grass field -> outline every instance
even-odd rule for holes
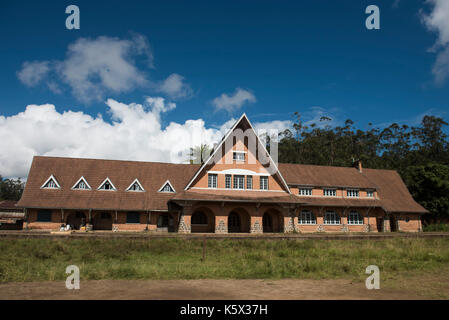
[[[203,242],[199,240],[171,239],[34,239],[0,239],[0,282],[12,282],[58,280],[64,280],[67,276],[64,271],[68,265],[77,265],[80,269],[82,279],[90,280],[105,279],[273,279],[291,278],[312,279],[333,279],[344,278],[359,281],[366,278],[365,270],[368,265],[376,265],[380,268],[382,281],[410,275],[449,274],[449,238],[425,239],[405,239],[397,238],[377,241],[363,240],[340,241],[336,240],[207,240],[205,262],[202,261]]]

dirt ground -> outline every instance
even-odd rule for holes
[[[0,299],[48,299],[52,300],[81,299],[97,299],[164,300],[227,299],[231,300],[238,299],[252,299],[256,300],[273,299],[291,300],[314,299],[410,299],[445,298],[436,296],[420,286],[413,286],[405,289],[400,286],[393,287],[376,290],[367,290],[363,282],[353,282],[349,280],[310,280],[285,279],[281,280],[101,280],[81,281],[80,290],[66,290],[64,281],[9,283],[0,284]],[[443,288],[435,288],[439,290],[445,290],[449,289],[449,283],[445,283]]]

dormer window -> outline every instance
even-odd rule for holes
[[[336,189],[324,189],[323,191],[323,195],[326,196],[335,197],[336,195]]]
[[[109,179],[110,178],[106,178],[103,182],[98,189],[98,190],[111,191],[116,191],[116,189],[115,187]]]
[[[135,179],[131,184],[126,190],[126,191],[143,192],[145,191],[141,184],[140,183],[138,179]]]
[[[89,184],[87,182],[84,177],[81,177],[74,185],[72,188],[74,190],[91,190],[91,188]]]
[[[236,161],[245,161],[245,152],[241,151],[234,151],[233,154],[233,160]]]
[[[43,189],[60,189],[60,185],[59,184],[53,175],[51,175],[44,183],[41,187]]]
[[[359,190],[355,189],[348,189],[347,192],[347,197],[359,197]]]
[[[171,184],[169,180],[168,179],[158,191],[159,192],[174,193],[176,192],[174,188]]]

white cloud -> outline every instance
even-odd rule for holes
[[[50,70],[49,63],[48,61],[35,61],[31,62],[24,62],[21,71],[17,72],[17,76],[21,82],[30,87],[34,87],[45,78]]]
[[[101,113],[94,117],[83,112],[66,111],[61,113],[52,104],[36,105],[28,105],[24,111],[8,117],[0,116],[0,150],[8,150],[0,153],[0,174],[5,177],[27,177],[33,155],[60,156],[108,159],[173,162],[177,163],[186,161],[189,148],[204,143],[212,146],[214,142],[219,142],[224,133],[220,129],[233,125],[229,121],[219,129],[208,127],[202,119],[188,120],[183,123],[170,122],[167,126],[163,127],[161,123],[161,115],[176,108],[176,104],[168,102],[160,97],[147,97],[144,104],[133,103],[127,104],[110,99],[106,100],[107,110],[111,115],[112,122],[105,121]],[[279,129],[284,126],[283,122],[273,121],[272,126]],[[264,123],[257,123],[256,127],[272,128]]]
[[[436,32],[438,37],[434,45],[429,51],[438,52],[437,57],[432,69],[432,72],[435,78],[435,82],[440,85],[449,77],[449,1],[445,0],[426,0],[432,7],[432,11],[429,13],[425,13],[421,10],[421,18],[423,23],[429,31]]]
[[[181,98],[187,98],[191,96],[193,92],[189,84],[184,81],[185,78],[179,74],[173,73],[160,83],[157,90],[166,94],[172,99]]]
[[[144,36],[135,34],[130,40],[101,36],[95,39],[87,38],[80,38],[73,43],[69,45],[65,60],[52,62],[46,61],[25,62],[18,73],[18,77],[25,85],[34,86],[44,81],[44,76],[50,72],[54,72],[56,78],[70,87],[74,96],[81,102],[102,101],[107,93],[119,93],[128,92],[138,87],[148,86],[149,82],[144,73],[137,68],[135,57],[141,57],[149,67],[153,67],[153,56],[147,40]],[[46,83],[50,90],[57,93],[61,93],[61,88],[53,81]]]
[[[224,93],[218,97],[215,98],[212,102],[216,109],[217,110],[225,110],[231,113],[239,109],[246,103],[252,103],[256,102],[256,98],[250,91],[239,88],[236,88],[234,94],[230,95]]]

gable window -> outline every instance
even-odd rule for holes
[[[37,213],[37,222],[51,222],[51,214],[52,214],[51,210],[39,210]]]
[[[335,197],[336,195],[336,189],[324,189],[323,192],[324,196],[331,196]]]
[[[340,224],[340,217],[336,212],[332,211],[327,211],[325,214],[324,220],[324,224],[327,224],[336,225]]]
[[[236,161],[245,161],[245,152],[238,151],[234,151],[233,154],[233,160]]]
[[[299,194],[303,196],[311,196],[312,194],[312,188],[300,188],[299,190]]]
[[[217,188],[217,174],[208,174],[208,188]]]
[[[348,189],[347,192],[347,197],[359,197],[359,190],[355,189]]]
[[[53,175],[51,175],[44,183],[41,187],[41,188],[46,189],[60,189],[60,186]]]
[[[144,189],[138,180],[139,179],[135,179],[131,184],[126,190],[127,191],[132,191],[141,192],[145,191]]]
[[[200,225],[206,225],[208,224],[207,219],[207,217],[203,212],[199,211],[201,212],[196,212],[192,215],[191,220],[191,224]]]
[[[351,211],[348,216],[348,224],[353,225],[362,225],[363,223],[363,217],[356,211]]]
[[[126,219],[126,223],[129,224],[136,224],[140,223],[140,213],[138,212],[127,212]]]
[[[268,177],[266,176],[261,176],[260,179],[260,189],[263,190],[268,190]]]
[[[75,184],[72,188],[74,190],[91,190],[91,188],[90,186],[84,178],[85,177],[81,177]]]
[[[374,191],[370,190],[369,189],[366,193],[367,197],[374,197]]]
[[[168,179],[158,191],[159,192],[174,193],[176,192],[174,188],[170,182]]]
[[[307,210],[305,210],[301,212],[299,216],[299,220],[298,223],[301,224],[316,224],[316,219],[312,212]]]
[[[233,188],[236,189],[244,189],[244,176],[242,175],[234,175],[234,181]]]
[[[247,179],[247,183],[246,188],[249,189],[253,189],[253,176],[249,175],[245,178]]]
[[[225,174],[225,188],[227,189],[231,189],[231,182],[232,176],[227,174],[226,176]]]
[[[102,183],[98,189],[98,190],[115,191],[116,189],[115,187],[109,179],[110,178],[106,178],[104,182]]]

